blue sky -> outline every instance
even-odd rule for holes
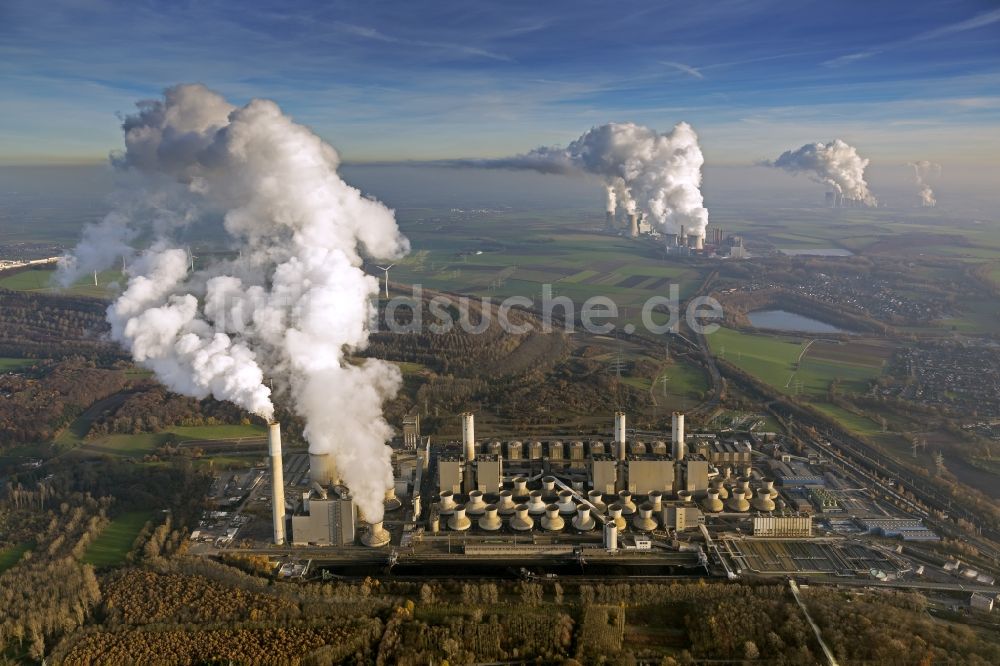
[[[810,141],[843,138],[874,159],[894,162],[922,159],[970,165],[996,163],[1000,148],[1000,2],[813,2],[808,0],[691,2],[443,2],[262,2],[63,0],[3,0],[0,4],[0,163],[100,159],[121,143],[116,113],[129,113],[136,99],[154,96],[171,83],[201,81],[241,104],[253,96],[269,97],[331,141],[349,161],[495,156],[524,151],[540,144],[565,143],[597,123],[634,120],[664,130],[685,119],[699,131],[708,160],[718,164],[749,163]]]

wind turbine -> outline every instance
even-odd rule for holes
[[[391,264],[385,267],[381,266],[375,266],[384,271],[385,275],[385,296],[388,300],[389,296],[389,285],[388,278],[389,270],[396,264]]]

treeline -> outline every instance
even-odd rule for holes
[[[119,367],[109,368],[97,367],[94,361],[79,357],[72,357],[40,367],[31,373],[0,375],[0,443],[0,447],[26,443],[48,441],[91,405],[122,390],[126,384],[126,375]]]
[[[157,432],[173,426],[195,426],[249,423],[251,418],[248,414],[231,403],[218,401],[211,398],[198,400],[170,392],[162,386],[147,382],[141,389],[127,396],[121,404],[101,416],[91,425],[88,436],[99,436],[109,434],[134,434],[144,432]]]
[[[107,303],[97,299],[13,291],[0,288],[0,356],[13,357],[58,359],[73,356],[80,356],[105,365],[128,357],[123,351],[105,337],[110,329],[105,318]]]

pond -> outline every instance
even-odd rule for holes
[[[752,325],[757,328],[785,331],[816,333],[843,333],[847,331],[822,321],[795,313],[782,310],[760,310],[748,313],[748,317]]]

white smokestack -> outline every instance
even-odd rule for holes
[[[382,403],[402,385],[397,366],[373,358],[356,364],[347,356],[366,347],[378,281],[362,271],[362,251],[373,258],[399,257],[409,248],[388,208],[345,183],[337,173],[339,155],[305,126],[297,125],[272,102],[258,98],[238,109],[202,85],[182,85],[167,90],[163,99],[139,102],[139,112],[124,121],[125,152],[112,158],[117,167],[141,179],[123,194],[132,196],[100,224],[85,230],[82,241],[63,265],[62,279],[71,280],[75,271],[96,269],[105,253],[95,247],[111,239],[115,257],[140,252],[129,264],[128,285],[107,313],[113,336],[172,390],[199,398],[210,396],[230,401],[270,421],[274,411],[264,374],[274,381],[274,389],[306,423],[304,432],[312,453],[329,453],[359,507],[375,524],[381,519],[383,495],[393,482],[388,441],[393,431],[382,416]],[[231,246],[240,251],[240,259],[216,261],[191,272],[180,236],[191,222],[221,220]],[[121,244],[143,239],[146,249],[122,251]]]
[[[838,139],[826,144],[819,143],[807,144],[794,151],[787,151],[779,156],[777,160],[760,162],[761,165],[780,168],[794,174],[805,173],[815,181],[830,186],[837,196],[838,202],[847,199],[854,199],[866,206],[877,206],[877,201],[870,191],[864,177],[864,172],[869,163],[868,159],[861,158],[854,147]]]
[[[272,493],[273,540],[276,545],[283,545],[285,541],[285,506],[283,473],[282,450],[280,430],[280,426],[277,422],[268,423],[268,445],[271,471]]]
[[[625,442],[626,438],[626,416],[624,412],[619,411],[614,413],[615,425],[615,442]]]
[[[927,180],[931,175],[940,176],[942,169],[941,165],[924,160],[908,163],[914,170],[916,183],[919,188],[919,195],[921,199],[921,205],[925,207],[932,207],[936,206],[936,199],[932,189],[928,184]]]
[[[684,415],[682,412],[672,412],[672,457],[677,461],[683,460],[685,455],[685,438]]]
[[[704,160],[695,131],[686,122],[680,122],[669,133],[660,133],[650,128],[632,123],[609,123],[592,129],[565,147],[542,147],[515,157],[493,160],[462,160],[456,164],[495,168],[532,169],[545,173],[587,173],[599,176],[608,189],[615,189],[617,203],[629,213],[638,212],[639,207],[650,216],[651,221],[662,233],[675,233],[681,224],[687,224],[693,232],[702,235],[708,223],[708,213],[700,190],[701,172]]]
[[[462,414],[463,424],[463,447],[464,457],[467,462],[475,460],[476,453],[474,425],[474,413],[467,412]]]

